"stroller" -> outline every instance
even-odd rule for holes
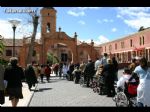
[[[117,88],[117,92],[115,93],[117,93],[113,99],[113,101],[115,101],[117,107],[136,107],[137,101],[136,103],[137,89],[138,83],[136,82],[127,82],[129,83],[125,83],[125,89],[124,90],[121,88]]]

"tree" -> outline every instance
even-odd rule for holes
[[[1,38],[0,39],[0,58],[3,54],[4,50],[5,47],[3,42],[3,38]],[[1,37],[1,34],[0,36]]]
[[[34,49],[34,45],[35,39],[37,32],[38,24],[39,16],[37,15],[37,11],[33,14],[33,12],[31,16],[32,16],[33,26],[33,31],[31,37],[31,41],[29,45],[29,49],[26,61],[26,65],[27,64],[31,63]]]
[[[51,53],[47,53],[47,61],[52,64],[58,63],[60,61]]]
[[[5,48],[5,46],[3,42],[3,38],[1,38],[2,36],[0,34],[0,62],[3,66],[5,64],[5,60],[3,59],[2,58],[3,53]]]
[[[138,29],[139,32],[145,30],[144,26],[141,26],[139,30]]]

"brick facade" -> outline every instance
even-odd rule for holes
[[[105,52],[107,53],[111,56],[113,56],[117,57],[117,60],[121,63],[130,63],[132,58],[134,58],[136,56],[146,57],[149,62],[150,60],[150,29],[148,29],[150,28],[146,29],[142,31],[140,31],[134,34],[127,36],[123,38],[106,43],[100,45],[100,49],[101,53],[102,56]]]
[[[59,31],[56,31],[56,12],[57,12],[54,8],[48,7],[44,8],[42,8],[40,12],[41,14],[41,35],[40,42],[35,42],[34,50],[36,51],[37,55],[37,56],[32,59],[35,60],[39,63],[41,64],[45,64],[47,61],[47,54],[48,52],[53,54],[54,55],[61,61],[61,54],[63,53],[67,54],[68,58],[67,62],[70,63],[70,62],[79,63],[82,61],[86,61],[89,59],[91,59],[95,61],[98,56],[98,52],[97,51],[94,47],[94,43],[95,42],[91,41],[91,44],[83,43],[78,43],[76,31],[74,37],[71,37],[66,34],[66,33],[61,31],[61,28],[59,28]],[[20,56],[19,54],[20,60],[20,65],[22,66],[26,66],[26,60],[25,60],[27,56],[29,44],[25,41],[28,39],[23,39],[23,45],[20,50]],[[86,52],[82,54],[81,51],[82,51]]]

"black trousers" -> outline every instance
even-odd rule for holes
[[[0,103],[2,106],[5,102],[4,90],[0,90]]]

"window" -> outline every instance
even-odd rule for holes
[[[140,36],[140,46],[142,44],[142,40]]]
[[[12,56],[12,50],[6,50],[6,56]]]
[[[48,15],[49,17],[49,12]]]
[[[130,47],[134,46],[133,45],[132,42],[132,38],[130,41]]]
[[[37,51],[33,50],[33,54],[32,55],[33,57],[36,56],[36,52]]]
[[[50,32],[50,23],[47,23],[47,32]]]
[[[144,35],[143,37],[143,46],[144,44]]]
[[[109,53],[112,49],[112,45],[109,45]]]
[[[121,42],[121,48],[124,48],[124,42]]]
[[[117,42],[115,45],[115,50],[117,50]]]

